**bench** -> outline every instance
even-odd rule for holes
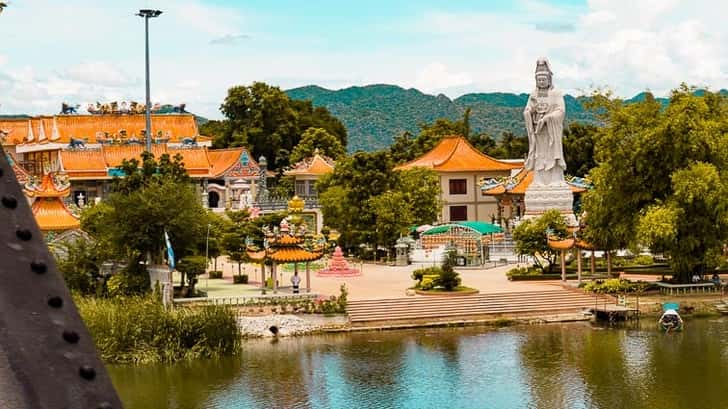
[[[718,294],[721,292],[722,282],[720,286],[712,282],[689,284],[673,284],[657,282],[661,294],[674,296],[679,295],[708,294]]]

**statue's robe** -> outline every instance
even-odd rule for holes
[[[548,171],[556,166],[560,168],[562,172],[567,168],[563,153],[562,141],[563,131],[563,124],[565,113],[565,104],[562,91],[552,88],[547,91],[547,96],[539,96],[539,90],[535,89],[530,95],[524,113],[524,117],[529,139],[529,151],[525,166],[526,170],[543,171]],[[539,116],[539,104],[543,115],[544,125],[538,134],[534,133]]]

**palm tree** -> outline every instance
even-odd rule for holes
[[[0,1],[0,14],[2,14],[2,12],[4,9],[4,8],[8,6],[8,4],[4,2]]]

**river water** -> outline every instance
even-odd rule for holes
[[[433,329],[361,333],[246,341],[241,356],[169,366],[110,367],[113,380],[127,408],[438,408],[728,408],[728,319],[689,319],[683,333],[664,334],[656,330],[655,319],[643,319],[641,324],[617,328],[606,328],[584,323],[555,324],[494,329],[481,328]]]

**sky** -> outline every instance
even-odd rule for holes
[[[332,89],[380,83],[393,84],[453,98],[472,92],[530,92],[537,57],[550,59],[556,87],[577,95],[596,89],[611,89],[617,96],[628,97],[647,89],[662,97],[682,83],[716,90],[728,87],[728,2],[721,0],[516,0],[512,1],[470,0],[446,1],[420,0],[317,1],[155,0],[5,0],[9,5],[0,16],[0,114],[57,114],[62,102],[81,104],[83,113],[87,103],[129,100],[144,101],[144,22],[133,14],[142,7],[163,10],[161,17],[150,20],[151,73],[152,102],[186,104],[189,111],[211,118],[221,118],[219,107],[229,87],[261,81],[286,89],[313,84]]]

